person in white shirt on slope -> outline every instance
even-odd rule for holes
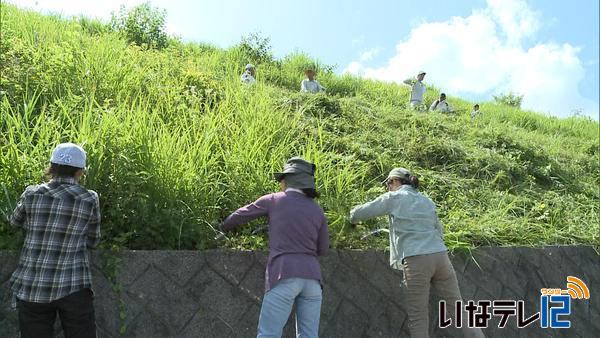
[[[441,93],[438,99],[434,101],[430,107],[429,111],[436,111],[444,113],[449,113],[454,112],[454,109],[447,103],[446,99],[446,95],[445,93]]]
[[[312,68],[307,68],[305,71],[306,79],[302,80],[301,85],[301,92],[306,92],[313,93],[324,92],[325,88],[322,86],[314,79],[315,75],[315,70]]]
[[[423,104],[423,96],[425,92],[426,88],[422,81],[423,81],[426,74],[427,73],[421,70],[415,78],[407,79],[403,83],[411,86],[411,92],[409,102],[412,108],[413,107]]]
[[[251,64],[247,64],[244,72],[241,76],[241,82],[245,84],[252,85],[256,83],[255,74],[255,69],[253,65]]]

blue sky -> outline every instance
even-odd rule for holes
[[[451,95],[474,100],[490,100],[493,95],[511,90],[524,95],[523,107],[564,117],[579,109],[598,120],[599,103],[599,0],[523,0],[383,1],[326,1],[322,0],[286,1],[266,0],[262,1],[228,0],[216,1],[150,0],[152,6],[167,9],[167,29],[188,41],[208,42],[223,47],[237,43],[242,35],[258,31],[270,38],[276,57],[282,57],[296,50],[303,51],[325,63],[336,65],[338,73],[349,72],[363,77],[400,82],[422,68],[428,72],[425,80]],[[137,0],[74,1],[70,0],[8,0],[12,3],[44,12],[50,11],[70,15],[82,14],[108,20],[112,11],[118,11],[120,5],[132,6],[144,2]]]

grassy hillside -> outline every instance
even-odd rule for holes
[[[82,143],[88,153],[89,171],[83,184],[101,194],[104,245],[141,249],[202,249],[220,246],[249,249],[266,247],[266,237],[251,235],[252,226],[246,227],[229,241],[215,243],[212,226],[234,209],[278,188],[271,176],[290,156],[299,155],[317,163],[317,185],[323,196],[319,200],[329,218],[332,243],[337,248],[387,247],[387,238],[359,239],[363,232],[386,224],[386,219],[379,219],[352,230],[346,217],[350,208],[385,191],[378,184],[395,165],[410,168],[421,177],[424,192],[435,201],[445,227],[446,243],[453,248],[494,245],[600,244],[599,194],[599,123],[581,117],[558,119],[491,103],[481,103],[483,115],[473,121],[467,115],[472,103],[450,96],[452,106],[468,111],[452,116],[407,110],[408,87],[333,74],[330,67],[322,66],[317,78],[328,90],[327,95],[305,95],[298,92],[304,65],[317,61],[296,52],[281,60],[260,59],[240,45],[225,50],[202,44],[186,44],[173,40],[162,51],[128,45],[124,38],[97,21],[41,15],[1,4],[0,69],[0,213],[9,214],[26,185],[40,182],[52,148],[61,140]],[[21,234],[10,228],[3,216],[0,222],[0,249],[20,247]],[[238,83],[242,68],[249,60],[257,64],[258,85],[248,88]],[[430,102],[437,96],[436,88],[428,88],[425,101]]]

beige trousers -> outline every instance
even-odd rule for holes
[[[429,309],[430,287],[434,287],[442,299],[446,300],[447,318],[455,318],[455,309],[454,305],[456,300],[460,300],[461,296],[455,272],[446,251],[438,253],[414,256],[404,258],[403,264],[404,272],[404,282],[407,290],[406,297],[409,321],[409,329],[412,338],[429,338]],[[476,338],[485,337],[480,328],[468,328],[463,321],[462,331],[465,337],[472,338]],[[467,318],[466,311],[462,317]]]

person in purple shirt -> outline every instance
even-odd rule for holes
[[[269,253],[265,276],[265,291],[259,319],[257,337],[281,337],[284,326],[295,303],[296,309],[296,328],[298,337],[318,337],[321,304],[322,300],[322,278],[318,256],[326,255],[329,247],[328,225],[323,210],[314,200],[319,195],[315,188],[314,173],[316,169],[315,165],[298,157],[293,157],[285,164],[283,172],[274,173],[274,178],[280,183],[281,191],[263,196],[254,202],[237,210],[227,217],[221,225],[222,231],[228,231],[259,217],[267,215],[269,227]]]

